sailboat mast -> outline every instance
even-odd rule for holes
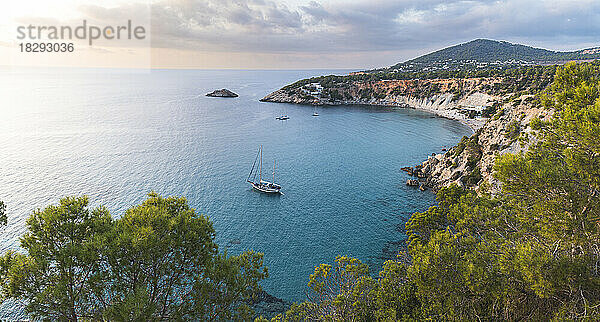
[[[262,181],[262,144],[260,147],[260,167],[259,178],[259,182]]]
[[[275,183],[275,170],[276,166],[275,168],[276,161],[274,159],[273,174],[273,179],[272,183]]]

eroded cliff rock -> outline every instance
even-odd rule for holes
[[[530,123],[535,117],[543,118],[551,116],[550,112],[540,107],[532,95],[494,94],[493,87],[502,82],[501,78],[469,78],[465,79],[402,80],[356,81],[324,87],[318,83],[311,83],[296,87],[287,86],[264,97],[261,101],[316,105],[373,105],[420,109],[448,118],[458,120],[470,126],[474,132],[473,136],[463,138],[457,145],[443,154],[433,155],[417,166],[402,168],[415,179],[408,180],[407,184],[435,189],[452,184],[475,188],[479,188],[483,182],[487,182],[486,186],[493,192],[499,188],[499,184],[493,177],[493,166],[497,156],[507,153],[515,153],[526,150],[534,139],[531,135]]]
[[[414,167],[404,168],[408,174],[418,177],[427,186],[435,189],[453,184],[465,187],[478,188],[485,182],[489,191],[494,192],[500,189],[499,183],[493,176],[493,168],[496,158],[500,155],[508,153],[517,153],[527,150],[535,141],[530,124],[533,119],[537,118],[544,119],[552,116],[552,112],[532,102],[529,96],[524,96],[510,103],[506,103],[479,129],[470,137],[464,137],[458,145],[452,148],[445,153],[431,156],[422,163]]]
[[[475,130],[481,127],[486,120],[481,117],[485,110],[491,108],[501,98],[484,92],[502,80],[498,78],[471,78],[469,79],[398,80],[360,81],[338,84],[324,88],[317,83],[313,83],[294,88],[285,87],[264,97],[261,101],[313,105],[371,105],[422,109],[443,117],[459,120],[467,124]]]

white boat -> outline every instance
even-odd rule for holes
[[[278,120],[288,120],[289,118],[289,116],[287,114],[287,107],[284,105],[280,115],[275,117]]]
[[[253,188],[259,191],[264,193],[275,194],[282,194],[281,190],[281,186],[275,183],[275,174],[276,164],[274,160],[272,178],[272,182],[267,181],[262,179],[262,145],[261,145],[249,175],[247,181]],[[256,181],[256,175],[255,168],[257,160],[259,160],[258,171],[258,181]]]
[[[314,108],[312,116],[319,116],[318,111],[317,113],[316,108]]]

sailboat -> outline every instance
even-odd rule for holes
[[[262,145],[260,145],[258,153],[256,157],[251,170],[247,179],[247,182],[255,189],[259,191],[264,193],[275,194],[281,194],[281,186],[275,183],[275,173],[276,165],[275,160],[273,165],[272,182],[268,182],[262,178]],[[259,160],[258,171],[259,179],[260,180],[256,181],[256,175],[255,168],[257,160]]]
[[[319,116],[318,111],[317,113],[316,106],[313,110],[313,112],[312,116]]]

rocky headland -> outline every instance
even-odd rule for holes
[[[235,93],[227,89],[219,89],[221,90],[216,90],[210,93],[206,94],[206,96],[213,97],[227,97],[229,98],[238,97],[238,94]]]
[[[524,96],[512,103],[504,103],[498,112],[484,122],[482,126],[469,137],[464,137],[457,145],[446,152],[429,156],[427,160],[416,166],[404,168],[407,173],[415,177],[425,186],[435,189],[453,184],[465,187],[479,188],[485,181],[486,189],[491,192],[499,191],[500,186],[498,181],[493,176],[493,168],[496,158],[500,155],[508,153],[517,153],[521,151],[526,151],[535,140],[530,124],[533,119],[537,118],[544,119],[552,116],[552,112],[536,104],[530,104],[528,99],[533,96]]]
[[[501,97],[488,94],[478,89],[498,83],[503,80],[496,78],[473,78],[471,79],[400,80],[358,81],[338,87],[323,88],[314,83],[297,88],[284,87],[264,97],[260,101],[312,105],[365,105],[420,109],[433,113],[439,116],[461,121],[469,126],[475,131],[483,126],[487,119],[479,117],[485,108],[491,106],[496,102],[500,101]],[[467,93],[459,95],[459,91]]]
[[[551,112],[542,108],[535,96],[522,91],[513,91],[506,86],[507,80],[500,77],[481,77],[477,78],[462,78],[414,80],[395,80],[328,82],[324,86],[319,82],[306,81],[289,85],[264,97],[261,101],[313,105],[360,105],[387,106],[391,108],[412,108],[426,111],[467,124],[474,131],[470,137],[465,137],[454,147],[442,153],[434,153],[420,164],[403,168],[412,178],[408,178],[407,184],[424,190],[428,188],[435,189],[452,184],[478,189],[483,185],[492,192],[499,190],[499,184],[493,177],[493,164],[498,155],[527,150],[533,141],[530,124],[533,119],[551,116]]]

